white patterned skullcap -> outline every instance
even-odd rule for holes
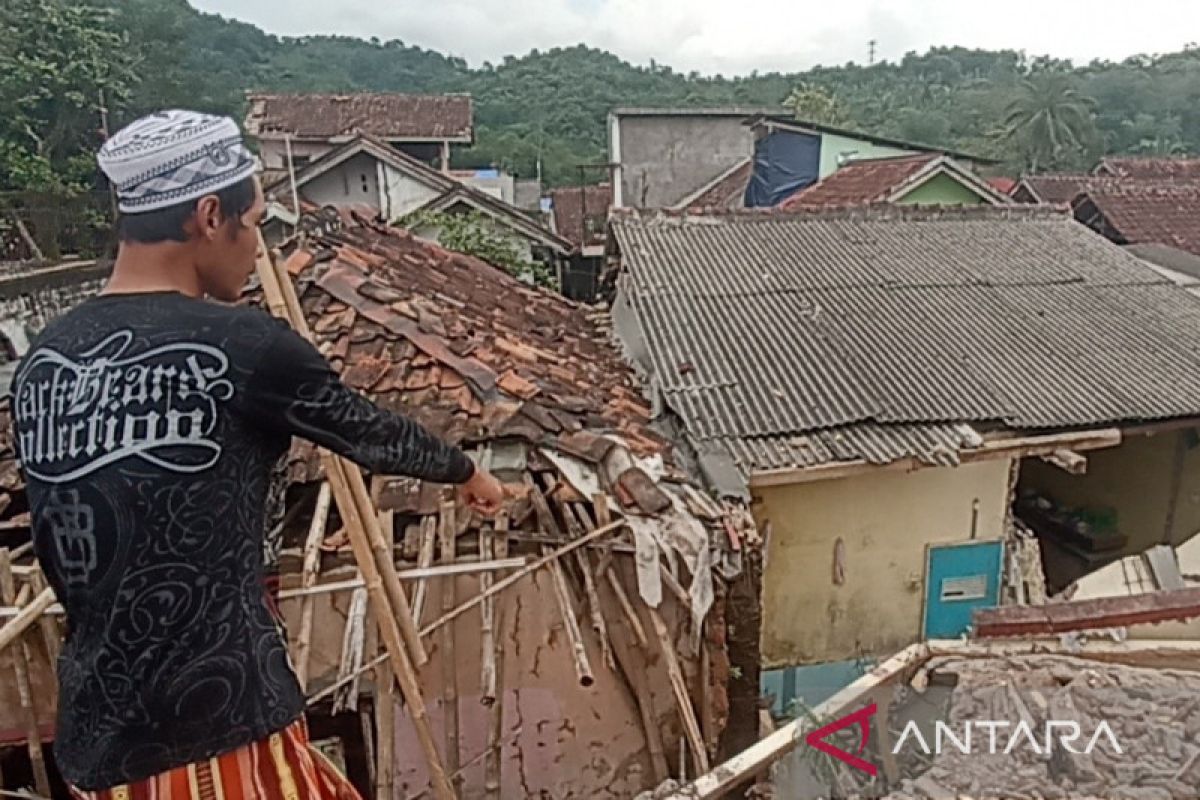
[[[232,119],[184,110],[167,110],[143,117],[123,128],[106,141],[98,153],[98,165],[116,188],[120,212],[127,214],[144,213],[194,200],[235,184],[254,174],[257,165],[254,157],[244,144],[238,127]]]

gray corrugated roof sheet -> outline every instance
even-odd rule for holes
[[[746,471],[860,458],[880,463],[906,456],[941,463],[942,452],[969,446],[960,423],[1023,429],[1051,429],[1200,415],[1200,338],[1193,335],[1200,320],[1200,301],[1066,215],[1041,209],[914,210],[894,208],[802,215],[749,213],[702,217],[624,213],[612,222],[623,265],[619,286],[637,315],[655,382],[694,440],[721,440]]]

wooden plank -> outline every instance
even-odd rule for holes
[[[755,744],[667,796],[664,800],[710,800],[721,797],[734,788],[768,769],[771,765],[803,743],[806,735],[813,726],[808,717],[801,717],[780,728]],[[846,708],[871,695],[878,686],[928,659],[932,651],[924,644],[915,644],[888,659],[817,707],[813,712],[815,718],[835,718],[844,713]]]
[[[21,715],[25,730],[27,746],[34,774],[35,788],[42,797],[50,797],[51,789],[43,749],[30,677],[30,655],[27,643],[18,639],[9,654],[12,661],[21,707]],[[16,585],[11,569],[11,557],[8,549],[0,549],[0,595],[5,603],[15,603],[17,596]]]
[[[1040,459],[1073,475],[1081,475],[1087,472],[1087,457],[1073,450],[1065,448],[1059,448],[1049,453],[1040,455]]]
[[[318,494],[310,526],[304,547],[301,575],[301,589],[310,589],[315,585],[319,575],[320,561],[320,545],[324,537],[333,494],[327,481],[321,484]],[[307,690],[308,671],[311,649],[312,628],[315,615],[315,602],[313,596],[303,596],[301,607],[301,612],[295,657],[295,669],[302,691]]]

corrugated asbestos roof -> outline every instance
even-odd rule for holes
[[[860,458],[879,463],[908,455],[933,462],[970,444],[961,423],[984,423],[1018,429],[1050,429],[1199,415],[1200,406],[1200,339],[1186,334],[1200,325],[1200,301],[1062,213],[1030,208],[982,208],[934,211],[894,208],[808,215],[746,214],[700,217],[622,213],[612,223],[623,265],[619,286],[639,321],[652,377],[694,441],[722,440],[746,471]]]

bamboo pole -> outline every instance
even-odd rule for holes
[[[600,641],[603,659],[610,669],[615,669],[615,663],[612,652],[606,623],[600,605],[599,596],[589,554],[585,548],[575,552],[575,559],[582,574],[591,625]],[[575,517],[573,511],[567,503],[561,503],[560,508],[571,539],[581,538],[584,533],[583,529]]]
[[[703,774],[709,772],[709,761],[707,752],[683,674],[668,629],[658,610],[647,606],[656,636],[660,644],[683,726],[685,736],[691,748],[696,768],[696,774]]]
[[[376,757],[375,780],[376,800],[394,800],[395,750],[395,679],[389,670],[375,669],[375,691]],[[395,543],[394,513],[389,511],[380,513],[381,528],[386,541]],[[377,649],[384,649],[381,639],[377,644]]]
[[[481,604],[481,655],[480,700],[483,705],[490,706],[496,702],[496,648],[495,625],[495,598],[489,598]],[[479,560],[491,560],[493,551],[493,533],[488,530],[481,530],[479,537]],[[480,592],[486,592],[493,584],[493,575],[485,572],[480,575]]]
[[[488,798],[499,800],[502,786],[502,749],[504,690],[504,641],[502,634],[494,638],[493,669],[491,677],[493,701],[488,710],[488,747],[485,765],[485,793]],[[491,550],[494,557],[505,557],[508,552],[508,534],[509,520],[506,512],[501,512],[496,521]],[[502,632],[504,616],[503,608],[494,608],[494,626]]]
[[[10,653],[17,685],[30,759],[34,774],[35,788],[39,794],[49,797],[51,789],[44,756],[30,678],[30,656],[27,642],[19,640]],[[11,557],[7,548],[0,551],[0,594],[6,604],[15,602],[17,592],[11,568]]]
[[[551,574],[555,595],[564,624],[564,629],[569,643],[576,672],[581,686],[587,687],[594,684],[594,676],[576,615],[573,608],[573,603],[562,566],[561,561],[555,560],[550,565]],[[544,553],[549,548],[543,548]]]
[[[318,492],[315,508],[304,548],[303,563],[301,574],[301,589],[311,589],[318,579],[320,567],[320,546],[326,529],[332,496],[330,485],[327,481],[322,483]],[[315,610],[315,601],[313,596],[305,595],[301,602],[301,612],[296,652],[296,674],[303,692],[307,689],[308,670],[311,651],[311,640]]]
[[[422,518],[421,525],[421,539],[418,560],[418,568],[427,568],[432,565],[436,543],[436,523],[433,517],[427,516]],[[414,591],[413,610],[413,619],[419,627],[426,600],[428,582],[422,578]]]
[[[441,631],[441,659],[443,679],[443,720],[444,724],[446,768],[453,774],[459,767],[459,721],[455,625],[445,625]],[[440,556],[442,563],[452,563],[455,557],[457,527],[454,502],[443,502],[438,527]],[[455,576],[442,577],[442,613],[451,611],[455,605]]]
[[[356,497],[368,497],[358,468],[344,468],[343,461],[324,450],[322,460],[350,540],[355,557],[366,584],[374,613],[381,627],[392,665],[402,690],[420,744],[427,760],[431,783],[438,800],[454,800],[455,793],[447,777],[435,744],[413,662],[424,663],[427,658],[416,631],[407,602],[397,607],[392,605],[394,594],[385,587],[385,575],[390,575],[398,586],[394,563],[389,559],[381,566],[377,564],[363,516],[378,524],[369,508],[358,508]],[[260,254],[256,265],[267,304],[276,315],[288,319],[299,334],[311,340],[308,325],[290,279],[268,255],[260,234],[259,238]]]
[[[55,601],[55,597],[51,588],[47,587],[27,605],[21,608],[17,612],[7,624],[0,628],[0,652],[13,642],[27,629],[36,622],[39,618]]]
[[[445,624],[472,609],[488,598],[506,590],[522,578],[603,536],[624,526],[624,520],[617,520],[590,533],[581,539],[572,541],[549,553],[545,553],[535,561],[494,584],[491,589],[478,595],[420,629],[421,637],[428,636]]]
[[[41,627],[46,650],[52,665],[56,665],[61,651],[62,639],[62,633],[56,620],[48,615],[44,614],[39,616],[39,623]],[[29,582],[26,586],[35,594],[40,595],[47,587],[46,580],[42,572],[39,570],[30,576]],[[55,682],[55,692],[57,692],[57,682]]]
[[[603,566],[598,568],[605,578],[618,602],[620,607],[639,646],[644,650],[648,648],[648,638],[642,622],[634,608],[627,593],[613,567],[611,559],[602,559]],[[606,494],[597,494],[593,499],[598,524],[608,524],[609,517]],[[576,508],[576,519],[589,531],[596,529],[588,515]]]

